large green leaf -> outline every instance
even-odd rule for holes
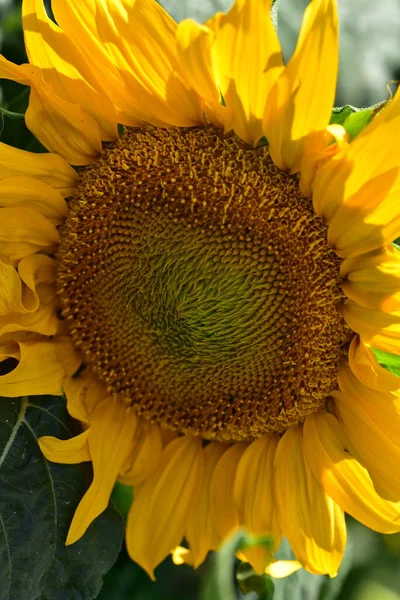
[[[91,481],[91,469],[88,463],[77,465],[62,465],[51,463],[44,458],[39,449],[37,438],[44,435],[52,435],[65,439],[74,435],[75,423],[68,416],[63,398],[46,396],[14,399],[0,397],[0,600],[89,600],[96,597],[101,587],[103,576],[116,560],[123,538],[123,520],[117,511],[111,506],[91,525],[83,538],[71,546],[65,547],[67,531],[77,505]]]

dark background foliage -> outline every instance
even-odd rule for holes
[[[121,530],[121,521],[112,505],[80,543],[80,561],[59,543],[67,528],[67,522],[60,521],[50,554],[38,549],[38,560],[23,549],[29,545],[23,539],[24,523],[35,518],[43,520],[43,527],[34,530],[39,539],[45,543],[52,511],[38,511],[29,478],[11,501],[12,491],[2,484],[0,517],[8,516],[12,527],[18,526],[22,536],[16,545],[17,566],[20,571],[20,581],[10,578],[8,567],[0,568],[0,599],[13,600],[89,598],[96,597],[100,600],[206,600],[204,582],[212,578],[212,558],[196,572],[185,566],[175,567],[169,558],[156,570],[157,580],[154,584],[139,567],[131,562],[122,548],[116,563],[106,575],[100,594],[101,577],[110,567],[117,555]],[[255,582],[244,573],[243,594],[237,584],[234,596],[251,600],[258,598],[282,600],[400,600],[400,535],[383,536],[370,531],[349,518],[349,541],[340,575],[334,580],[310,575],[302,571],[285,580],[272,582],[267,579]],[[400,77],[400,0],[339,0],[341,23],[341,59],[336,105],[352,104],[361,108],[379,102],[387,97],[386,82]],[[25,127],[23,115],[28,103],[28,90],[12,82],[2,81],[0,85],[0,105],[4,110],[0,115],[0,141],[32,151],[44,150]],[[15,454],[11,453],[3,468],[24,469],[25,451],[35,453],[35,440],[32,431],[41,436],[49,424],[54,435],[54,418],[65,420],[62,402],[47,397],[33,402],[41,408],[30,407],[26,419],[28,425],[22,425],[16,438]],[[30,471],[29,476],[55,482],[61,503],[71,503],[63,518],[68,520],[76,503],[90,476],[85,469],[75,470],[68,466],[55,466],[50,476],[38,454],[34,462],[36,472]],[[16,63],[26,62],[20,18],[20,0],[0,0],[0,52]],[[286,58],[292,52],[304,8],[309,0],[281,0],[279,10],[279,30]],[[188,16],[203,21],[217,10],[224,10],[232,3],[228,0],[165,0],[161,2],[178,21]],[[122,513],[126,512],[130,499],[130,491],[120,486],[114,491],[114,500]],[[18,399],[7,405],[6,414],[0,414],[0,421],[9,423],[9,419],[17,419],[22,401]],[[0,543],[0,561],[7,565],[8,548]],[[228,551],[220,569],[230,569],[232,560]],[[288,557],[291,553],[287,547],[282,547],[282,556]],[[232,600],[226,595],[218,596],[214,590],[215,599]],[[115,532],[114,539],[106,533],[111,529]]]

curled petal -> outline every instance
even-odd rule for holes
[[[62,381],[65,375],[64,357],[60,354],[61,346],[52,341],[33,341],[9,343],[0,345],[0,356],[18,359],[18,365],[8,374],[0,376],[0,395],[7,397],[14,397],[45,394],[62,395]]]
[[[78,435],[67,440],[60,440],[57,438],[49,436],[44,436],[39,439],[39,445],[42,452],[47,459],[53,462],[64,464],[75,464],[91,460],[91,458],[87,441],[88,440],[89,430],[86,431]]]
[[[400,379],[394,374],[390,372],[379,364],[375,357],[371,347],[367,344],[358,336],[353,338],[350,346],[348,359],[351,370],[360,382],[366,386],[384,392],[400,392]]]
[[[92,521],[106,509],[114,485],[117,479],[120,468],[131,449],[135,438],[137,423],[137,418],[131,410],[126,408],[123,404],[108,398],[96,407],[91,416],[87,439],[90,456],[93,464],[93,480],[89,488],[78,505],[68,533],[66,544],[71,544],[80,539]]]

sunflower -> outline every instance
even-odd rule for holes
[[[285,535],[299,562],[312,573],[337,574],[346,542],[345,511],[374,530],[386,533],[400,531],[400,480],[396,475],[400,457],[400,380],[377,362],[373,349],[398,354],[400,343],[400,258],[393,241],[400,235],[399,176],[400,95],[396,95],[351,142],[342,126],[329,124],[334,100],[338,60],[337,0],[312,0],[306,9],[295,53],[285,66],[270,14],[272,0],[237,0],[229,12],[216,14],[204,26],[188,19],[177,25],[155,0],[52,0],[53,22],[46,13],[41,0],[23,0],[23,25],[29,64],[17,66],[0,57],[0,75],[32,87],[25,123],[50,153],[36,154],[1,145],[0,166],[0,294],[1,394],[10,397],[32,394],[65,394],[69,413],[82,423],[82,433],[69,440],[42,437],[39,444],[48,460],[63,463],[92,462],[94,477],[72,520],[66,544],[75,543],[107,505],[116,480],[134,486],[134,500],[127,519],[126,540],[129,554],[153,577],[154,569],[170,552],[197,567],[237,526],[274,538],[274,548],[250,548],[241,554],[261,573]],[[184,538],[189,549],[178,550]]]

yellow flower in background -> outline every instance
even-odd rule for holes
[[[64,463],[93,461],[94,479],[75,513],[66,543],[74,543],[107,505],[116,479],[135,487],[126,532],[128,553],[150,573],[171,551],[196,566],[236,528],[243,525],[253,534],[272,534],[276,548],[286,535],[299,562],[312,573],[337,574],[346,541],[344,510],[372,529],[387,533],[400,531],[400,480],[396,475],[400,457],[400,381],[377,363],[371,347],[397,354],[400,348],[400,258],[392,240],[400,235],[399,174],[400,98],[398,94],[350,144],[341,126],[328,126],[334,100],[338,60],[336,0],[312,0],[306,11],[294,57],[284,66],[278,39],[270,18],[271,0],[238,0],[227,14],[219,13],[204,25],[187,20],[177,25],[154,0],[52,0],[55,24],[47,16],[40,0],[23,0],[23,24],[29,65],[18,66],[0,58],[0,75],[32,86],[26,124],[51,154],[35,154],[0,145],[0,352],[4,374],[0,378],[0,395],[11,397],[32,394],[66,394],[69,413],[83,423],[83,433],[67,441],[42,437],[40,446],[48,460]],[[250,548],[242,555],[261,573],[274,554],[261,548]],[[185,537],[190,551],[175,550]],[[126,126],[119,137],[117,123]]]

